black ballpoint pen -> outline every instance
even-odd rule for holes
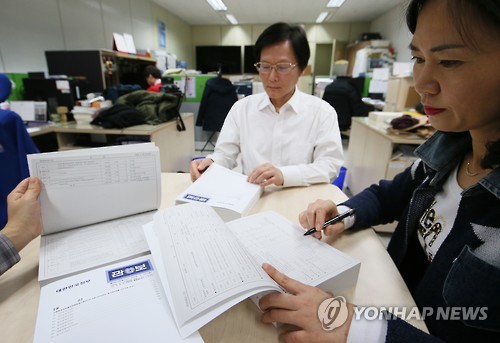
[[[324,222],[322,229],[326,228],[329,225],[331,225],[342,220],[347,217],[354,215],[356,211],[353,207],[351,209],[328,220]],[[316,228],[312,228],[307,230],[304,234],[304,236],[310,235],[317,231]]]

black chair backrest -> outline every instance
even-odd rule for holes
[[[338,117],[339,127],[342,132],[349,129],[351,125],[351,120],[352,116],[367,116],[371,106],[367,106],[363,103],[360,95],[356,88],[349,82],[349,78],[340,77],[326,87],[323,96],[323,100],[327,101],[336,110]]]

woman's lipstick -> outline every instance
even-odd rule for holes
[[[443,108],[437,108],[429,106],[424,106],[424,110],[427,115],[432,116],[436,115],[446,110]]]

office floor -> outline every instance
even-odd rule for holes
[[[381,241],[384,246],[387,247],[391,237],[390,233],[377,232],[377,235]],[[349,142],[348,138],[343,138],[342,140],[345,158],[348,160],[348,142]],[[212,150],[204,150],[203,152],[199,150],[196,150],[193,156],[206,156],[212,152]],[[346,194],[346,195],[350,197],[353,195],[352,194],[349,189],[345,187],[343,190]],[[199,147],[204,145],[204,142],[196,142],[195,147]],[[238,165],[239,166],[234,169],[241,172],[241,165],[240,161],[238,161]],[[208,149],[212,148],[210,146],[206,148]]]

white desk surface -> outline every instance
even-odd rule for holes
[[[339,239],[327,241],[340,250],[362,261],[357,286],[342,293],[348,301],[358,305],[381,306],[413,307],[415,304],[405,284],[384,247],[372,229],[343,234]],[[19,343],[32,342],[40,292],[37,280],[38,268],[39,237],[21,251],[21,261],[0,277],[0,320],[2,341]],[[260,323],[260,311],[251,301],[247,299],[224,313],[199,330],[206,342],[278,342],[278,330],[273,326]],[[347,198],[337,187],[327,184],[321,184],[308,187],[289,188],[272,192],[265,192],[252,211],[274,210],[292,221],[296,222],[299,214],[311,202],[318,198],[331,199],[338,203]],[[161,207],[173,206],[175,197],[183,191],[191,183],[189,174],[162,173],[162,200]],[[412,324],[426,331],[425,323],[415,320]]]
[[[419,145],[425,142],[427,140],[415,134],[399,135],[387,132],[387,128],[391,126],[386,123],[373,120],[367,117],[352,117],[353,122],[357,122],[391,141],[392,143],[397,144],[408,144]]]

